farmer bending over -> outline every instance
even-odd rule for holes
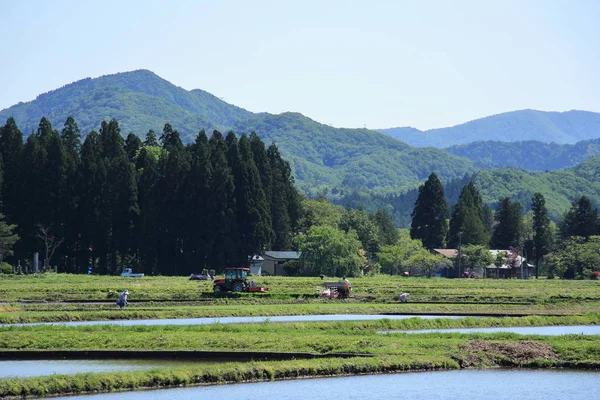
[[[116,303],[121,309],[126,308],[124,307],[128,305],[127,297],[128,299],[129,292],[130,291],[127,290],[123,291]]]
[[[410,293],[401,293],[403,294],[399,295],[399,299],[401,303],[406,303],[407,301],[408,296],[410,296]]]

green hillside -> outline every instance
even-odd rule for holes
[[[466,157],[472,160],[478,168],[488,169],[512,167],[529,171],[544,171],[561,169],[573,167],[583,161],[600,154],[600,139],[592,139],[578,142],[574,144],[545,143],[538,141],[500,142],[496,141],[482,141],[449,147],[443,150],[455,155]]]
[[[35,100],[25,103],[20,103],[7,109],[0,111],[0,120],[4,121],[10,116],[14,117],[21,130],[26,133],[36,130],[41,117],[45,116],[56,124],[64,122],[69,115],[74,116],[84,134],[98,128],[101,121],[116,118],[120,123],[122,132],[133,132],[140,135],[151,129],[159,132],[166,122],[176,125],[182,136],[191,138],[203,127],[207,128],[231,126],[240,119],[249,118],[252,113],[224,102],[211,94],[198,89],[189,91],[176,86],[147,70],[139,70],[94,78],[87,78],[38,96]]]
[[[451,127],[423,131],[407,127],[380,129],[379,131],[406,142],[410,145],[422,147],[431,146],[443,148],[457,145],[490,140],[494,141],[509,142],[534,140],[546,143],[556,142],[562,144],[568,143],[573,144],[579,141],[600,138],[600,113],[575,110],[564,112],[547,112],[535,110],[520,110],[486,117],[471,121]]]
[[[469,160],[448,154],[441,150],[432,148],[414,148],[383,134],[365,129],[339,129],[318,123],[300,114],[294,113],[284,113],[279,115],[267,115],[237,123],[233,129],[239,133],[257,132],[265,142],[275,142],[284,156],[293,162],[294,171],[301,188],[310,193],[314,194],[325,187],[333,187],[374,190],[378,192],[402,191],[415,187],[434,170],[444,180],[453,179],[476,171]]]

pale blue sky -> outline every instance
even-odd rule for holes
[[[449,126],[488,115],[524,108],[560,111],[579,109],[600,112],[600,0],[496,1],[488,0],[356,1],[181,1],[130,1],[0,0],[0,109],[83,78],[145,68],[186,89],[201,88],[250,111],[276,113],[294,110],[331,126],[379,128],[410,125],[421,129]]]

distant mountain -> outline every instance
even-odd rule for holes
[[[505,142],[491,141],[477,142],[449,147],[443,150],[455,155],[466,157],[474,161],[476,167],[483,169],[490,169],[511,167],[529,171],[543,171],[563,169],[572,167],[581,162],[595,156],[600,155],[600,139],[593,139],[570,144],[544,143],[539,141]]]
[[[520,110],[486,117],[451,127],[421,131],[417,129],[408,127],[400,128],[380,129],[379,131],[414,146],[423,147],[431,146],[441,148],[481,141],[492,141],[509,142],[535,140],[546,143],[573,144],[579,141],[600,138],[600,114],[586,111],[548,112],[533,110]]]
[[[98,128],[102,120],[118,119],[123,137],[131,131],[143,137],[150,128],[159,133],[167,122],[180,132],[185,143],[191,142],[203,127],[210,133],[214,128],[224,132],[233,129],[237,134],[255,132],[268,144],[275,142],[283,155],[291,161],[298,185],[309,194],[331,187],[373,190],[383,192],[400,191],[415,187],[433,171],[437,172],[441,179],[451,179],[476,171],[472,161],[437,149],[417,149],[378,132],[361,129],[338,129],[318,123],[300,114],[288,113],[277,115],[253,113],[229,104],[202,90],[187,91],[170,83],[147,70],[129,72],[85,79],[41,95],[31,102],[18,104],[0,112],[0,122],[12,115],[25,135],[37,129],[40,119],[45,115],[58,130],[70,114],[74,117],[84,135]]]
[[[84,134],[98,128],[102,120],[114,118],[119,121],[122,132],[143,135],[150,129],[161,131],[165,123],[169,122],[176,126],[183,137],[196,135],[200,128],[221,128],[233,125],[236,121],[254,116],[251,112],[229,104],[209,93],[198,89],[189,91],[176,86],[147,70],[139,70],[94,78],[87,78],[40,95],[35,100],[25,103],[21,103],[0,111],[0,120],[4,121],[10,116],[14,117],[22,131],[27,134],[36,130],[42,116],[46,116],[56,125],[63,123],[69,115],[73,116]]]
[[[380,133],[363,129],[339,129],[318,123],[298,113],[284,113],[279,115],[264,115],[256,118],[238,122],[233,128],[236,133],[257,132],[266,143],[275,142],[285,157],[292,161],[296,178],[303,189],[309,193],[316,193],[324,187],[376,189],[388,192],[409,189],[418,185],[434,170],[443,180],[453,179],[475,171],[472,162],[464,158],[448,154],[442,150],[431,148],[425,149],[415,148]]]

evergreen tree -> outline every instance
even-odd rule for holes
[[[265,145],[256,133],[252,132],[250,136],[250,144],[252,153],[252,157],[254,161],[258,171],[267,203],[269,215],[271,215],[271,207],[270,202],[272,198],[272,181],[273,179]]]
[[[137,185],[134,166],[124,153],[119,157],[113,158],[107,165],[107,175],[108,179],[104,196],[109,199],[111,219],[110,224],[109,271],[118,272],[120,268],[119,257],[123,262],[121,263],[135,268],[139,267],[139,261],[136,257],[135,251],[137,244],[135,237],[135,227],[138,222],[139,212],[137,194]]]
[[[146,133],[146,138],[144,142],[143,143],[144,146],[152,146],[156,147],[159,146],[155,132],[153,130],[149,130],[147,134]]]
[[[244,234],[248,241],[247,247],[245,251],[248,255],[258,254],[269,247],[274,235],[272,228],[272,223],[267,200],[263,187],[259,171],[254,161],[250,139],[244,133],[239,140],[239,150],[242,163],[246,170],[247,183],[244,186],[244,192],[242,196],[245,204],[245,208],[241,219],[246,221]]]
[[[289,183],[286,182],[289,175],[289,164],[287,164],[281,159],[278,148],[273,144],[268,147],[267,154],[272,177],[271,204],[271,215],[274,234],[274,240],[272,245],[272,249],[281,251],[290,250],[292,243],[292,224],[288,210],[289,206],[288,187]]]
[[[3,159],[2,152],[0,152],[0,212],[1,212],[3,208],[2,195],[2,190],[4,174],[3,169],[4,171],[4,164]],[[0,127],[0,136],[1,134],[1,128],[3,127]]]
[[[106,254],[108,250],[108,240],[102,215],[103,197],[107,175],[106,167],[102,155],[102,141],[100,135],[93,130],[86,137],[81,149],[81,178],[79,182],[79,188],[80,200],[78,206],[79,233],[81,234],[78,259],[78,265],[86,266],[91,265],[98,273],[106,273]],[[96,261],[102,256],[98,271]]]
[[[523,230],[523,223],[522,216],[523,206],[518,202],[511,202],[510,198],[506,197],[499,202],[497,211],[495,215],[496,224],[491,241],[491,246],[496,249],[519,249],[521,246],[521,234]]]
[[[159,274],[157,259],[157,249],[159,245],[158,225],[159,205],[160,194],[158,190],[159,172],[157,160],[154,157],[144,146],[140,151],[137,161],[138,175],[138,200],[140,212],[140,217],[136,230],[138,239],[137,244],[141,268],[144,273],[153,274]]]
[[[458,202],[453,209],[449,227],[448,242],[448,247],[455,248],[459,245],[459,232],[462,232],[462,238],[460,241],[462,245],[466,245],[471,244],[488,246],[490,237],[484,223],[484,218],[483,203],[480,195],[474,184],[471,182],[464,186],[459,198]]]
[[[123,139],[120,133],[120,128],[118,123],[114,118],[110,122],[102,121],[100,131],[100,136],[102,147],[102,155],[108,159],[118,158],[125,152]]]
[[[183,195],[182,186],[184,179],[190,168],[189,153],[185,150],[178,133],[169,124],[165,124],[161,138],[163,145],[163,151],[159,160],[159,170],[160,176],[158,184],[159,201],[158,232],[159,237],[158,264],[161,274],[176,275],[185,270],[185,253],[183,239],[185,232],[186,215],[179,210],[183,201]]]
[[[209,157],[208,140],[203,129],[197,137],[194,145],[190,146],[191,159],[189,172],[186,174],[183,186],[183,207],[186,211],[186,219],[184,227],[184,248],[186,272],[192,273],[200,268],[204,269],[208,267],[207,263],[211,248],[212,234],[211,226],[206,222],[210,220],[211,194],[210,190],[212,172]]]
[[[435,173],[431,173],[428,179],[419,189],[419,194],[412,215],[412,221],[410,233],[412,239],[420,239],[426,249],[444,248],[445,241],[448,231],[448,225],[447,221],[448,207],[444,194],[443,186]]]
[[[591,236],[600,234],[600,219],[598,210],[594,208],[589,198],[583,195],[579,200],[573,201],[570,209],[564,216],[560,224],[560,232],[563,239],[573,236],[579,236],[587,238]]]
[[[142,142],[140,138],[133,133],[129,133],[125,141],[125,150],[127,154],[128,158],[130,162],[134,162],[135,157],[138,151],[142,146]]]
[[[0,131],[0,153],[2,157],[4,165],[4,178],[0,190],[4,208],[4,212],[8,221],[20,224],[23,219],[23,214],[27,212],[21,206],[21,202],[25,195],[27,181],[23,179],[22,174],[24,171],[22,162],[23,148],[23,135],[16,125],[15,121],[11,116],[7,121]]]
[[[542,257],[551,252],[553,245],[553,236],[547,209],[545,203],[545,197],[540,193],[535,193],[532,199],[533,221],[533,229],[534,233],[533,237],[534,247],[534,258],[537,266]]]
[[[64,250],[64,253],[69,261],[69,265],[65,266],[65,271],[70,272],[82,272],[86,265],[77,265],[77,255],[80,250],[78,247],[79,222],[77,212],[80,194],[79,192],[81,137],[78,125],[70,115],[66,121],[61,133],[61,137],[65,153],[65,164],[66,186],[64,193],[65,197],[64,203],[61,211],[63,214],[61,218],[65,225],[65,239],[64,244],[59,250]]]
[[[233,176],[227,160],[227,146],[220,132],[214,131],[209,141],[211,172],[212,170],[212,178],[210,182],[210,189],[212,194],[208,208],[210,215],[209,224],[213,232],[211,247],[211,251],[208,260],[209,267],[217,270],[221,270],[226,267],[232,266],[237,253],[237,249],[233,248],[233,242],[231,234],[231,228],[234,223],[236,214],[235,193],[235,189]]]

